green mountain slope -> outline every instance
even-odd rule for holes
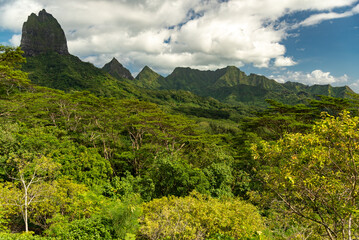
[[[105,64],[103,68],[101,69],[108,73],[115,78],[120,79],[125,78],[133,80],[134,79],[129,70],[127,69],[120,63],[118,61],[116,58],[113,58],[109,63]]]
[[[98,68],[91,64],[81,61],[79,58],[72,55],[61,55],[55,52],[47,52],[47,53],[27,58],[27,63],[23,65],[23,70],[27,72],[32,83],[41,86],[62,90],[66,92],[75,91],[88,91],[93,93],[98,96],[121,98],[134,98],[158,104],[162,106],[167,112],[178,113],[200,117],[219,119],[237,118],[242,115],[249,115],[252,110],[243,106],[240,110],[238,107],[230,106],[210,97],[199,96],[191,92],[180,90],[156,90],[160,83],[164,78],[150,69],[145,67],[137,77],[137,79],[132,80],[119,77],[115,78],[111,76],[103,70]]]
[[[164,77],[157,73],[147,66],[146,65],[136,77],[135,80],[135,84],[138,86],[145,88],[152,89],[156,89],[160,88],[162,82],[163,84],[164,80]]]
[[[112,77],[100,69],[89,63],[83,62],[79,58],[72,55],[61,55],[55,52],[47,52],[49,53],[39,55],[32,57],[27,57],[27,63],[23,65],[23,70],[29,73],[29,77],[32,82],[38,85],[61,90],[67,91],[78,90],[76,91],[87,90],[101,96],[114,97],[128,97],[136,95],[136,89],[133,85],[129,84],[124,81],[120,81]]]
[[[237,68],[232,66],[212,71],[204,71],[188,68],[176,68],[170,75],[165,78],[157,79],[155,85],[148,84],[153,81],[151,78],[155,73],[148,77],[145,75],[141,75],[141,83],[137,83],[140,87],[151,89],[183,90],[190,91],[201,96],[212,97],[222,102],[232,104],[244,103],[245,105],[266,106],[265,99],[272,99],[289,104],[294,104],[301,103],[308,99],[313,99],[318,95],[322,95],[334,97],[347,97],[349,93],[354,93],[349,87],[333,87],[329,85],[320,85],[308,86],[298,83],[286,83],[282,84],[275,81],[264,76],[253,74],[248,76]]]

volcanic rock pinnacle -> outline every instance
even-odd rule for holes
[[[25,53],[25,56],[35,56],[43,53],[50,52],[56,52],[62,55],[69,55],[66,38],[63,30],[60,25],[54,17],[44,9],[39,12],[38,16],[33,13],[29,16],[27,21],[23,24],[22,33],[21,45],[20,46]]]

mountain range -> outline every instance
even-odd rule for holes
[[[266,99],[271,99],[288,104],[295,104],[302,103],[309,99],[315,99],[317,95],[323,95],[333,97],[345,98],[354,92],[348,87],[333,87],[329,85],[317,85],[309,86],[294,82],[279,83],[262,75],[251,74],[247,75],[235,66],[231,66],[213,71],[203,71],[186,67],[177,67],[166,77],[162,76],[146,65],[134,79],[128,68],[126,68],[114,58],[101,69],[90,63],[84,62],[77,57],[72,55],[68,52],[65,34],[57,20],[43,9],[38,15],[31,14],[23,26],[21,44],[28,62],[23,66],[23,70],[29,73],[30,80],[36,84],[65,91],[78,91],[87,90],[97,95],[109,97],[124,98],[132,97],[165,105],[175,104],[174,108],[179,109],[185,105],[199,107],[207,106],[209,109],[216,105],[218,109],[228,108],[249,107],[257,107],[262,108],[267,106]]]

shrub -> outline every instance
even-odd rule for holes
[[[219,239],[230,239],[230,237],[237,239],[264,239],[266,236],[260,236],[265,229],[263,221],[256,208],[252,205],[236,198],[230,198],[218,199],[202,195],[195,192],[186,197],[164,197],[160,199],[155,199],[143,205],[143,216],[141,220],[142,225],[140,231],[144,238],[149,239],[200,239],[211,238],[218,239],[218,236],[225,236]]]

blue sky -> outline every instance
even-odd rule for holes
[[[69,52],[100,67],[115,57],[135,75],[146,65],[165,76],[178,66],[212,70],[230,65],[236,66],[247,73],[263,74],[280,82],[295,81],[307,84],[331,84],[335,86],[347,85],[359,93],[359,68],[357,67],[359,54],[359,0],[230,0],[226,1],[208,0],[81,0],[74,1],[70,0],[55,1],[46,0],[0,0],[0,43],[8,45],[18,45],[20,41],[22,24],[32,12],[37,13],[44,8],[56,18],[64,29],[68,42]]]
[[[291,31],[294,35],[282,41],[282,44],[286,46],[286,55],[292,56],[298,64],[285,68],[286,71],[271,68],[259,69],[252,66],[244,66],[242,69],[247,72],[254,72],[273,77],[281,77],[290,80],[292,72],[300,72],[306,75],[314,71],[319,69],[324,72],[330,72],[330,76],[335,76],[339,81],[331,83],[338,86],[349,85],[354,89],[359,90],[357,83],[359,79],[359,14],[353,16],[339,19],[328,20],[312,26],[304,27]],[[347,82],[338,79],[346,75],[348,77]],[[312,84],[308,81],[302,80],[305,84]],[[323,84],[330,83],[323,80]]]

